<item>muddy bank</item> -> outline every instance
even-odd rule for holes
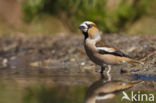
[[[71,67],[70,72],[91,72],[94,67],[95,69],[95,66],[88,58],[85,53],[83,46],[83,39],[82,35],[59,36],[53,37],[55,36],[29,36],[23,35],[17,34],[19,35],[14,35],[2,37],[0,37],[0,50],[1,68],[4,68],[5,66],[9,66],[14,68],[22,66],[34,66],[32,67],[39,66],[44,68],[56,70],[61,72],[60,68],[64,69],[64,71],[68,70]],[[156,50],[156,36],[152,35],[147,36],[143,36],[139,35],[140,36],[130,35],[119,35],[113,34],[115,35],[104,35],[103,38],[111,45],[122,50],[124,52],[128,54],[134,58],[139,59],[145,57]],[[87,70],[90,69],[92,70]]]
[[[85,53],[83,46],[83,36],[81,35],[75,35],[63,36],[59,35],[54,37],[49,35],[43,36],[28,36],[20,34],[16,35],[11,35],[0,37],[0,62],[1,60],[0,67],[0,72],[1,76],[12,75],[45,75],[49,76],[54,75],[54,76],[61,75],[66,75],[70,76],[75,75],[87,75],[97,75],[99,71],[95,72],[95,68],[99,69],[100,71],[100,67],[92,63],[88,58]],[[127,73],[155,75],[153,74],[156,73],[156,64],[155,53],[153,53],[156,49],[156,36],[152,35],[142,35],[144,36],[138,35],[119,35],[115,34],[113,35],[103,35],[103,37],[106,41],[106,42],[115,47],[120,49],[131,56],[136,59],[140,59],[145,57],[145,65],[129,66],[130,65],[118,66],[114,66],[111,68],[114,68],[111,73],[120,73],[120,69],[124,69],[129,71]]]

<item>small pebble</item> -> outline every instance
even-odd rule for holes
[[[71,58],[70,61],[73,62],[75,61],[75,58]]]
[[[81,64],[82,66],[85,65],[85,62],[82,62]]]
[[[6,67],[8,62],[8,59],[4,58],[6,59],[3,59],[2,64],[5,68]]]

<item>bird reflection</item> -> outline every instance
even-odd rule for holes
[[[105,100],[114,98],[115,96],[123,91],[128,89],[138,84],[138,83],[142,83],[140,82],[126,82],[114,80],[110,81],[109,79],[112,77],[108,77],[106,80],[105,78],[102,74],[101,76],[102,78],[99,80],[95,82],[88,88],[85,98],[85,103],[96,103],[96,101],[105,101]]]

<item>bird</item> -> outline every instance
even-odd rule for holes
[[[108,76],[111,70],[111,66],[113,65],[117,65],[127,63],[140,63],[139,61],[132,58],[128,55],[126,54],[114,47],[109,45],[102,39],[101,34],[97,26],[94,22],[89,21],[85,21],[78,26],[78,27],[81,31],[84,36],[84,47],[87,55],[90,59],[92,61],[96,64],[102,67],[100,73],[102,74],[106,67],[108,67],[107,75],[108,73]]]
[[[116,96],[122,92],[124,96],[123,96],[121,100],[127,99],[130,100],[130,99],[126,93],[125,91],[133,87],[135,87],[140,84],[144,83],[144,81],[132,81],[128,82],[119,80],[106,81],[108,80],[105,81],[105,79],[101,79],[97,81],[96,81],[88,87],[87,91],[86,92],[85,98],[84,99],[85,103],[96,103],[97,99],[98,100],[102,101],[100,102],[103,103],[107,100],[109,99],[113,99]]]

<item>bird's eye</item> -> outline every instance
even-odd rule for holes
[[[93,25],[92,24],[88,24],[88,28],[91,28]]]

